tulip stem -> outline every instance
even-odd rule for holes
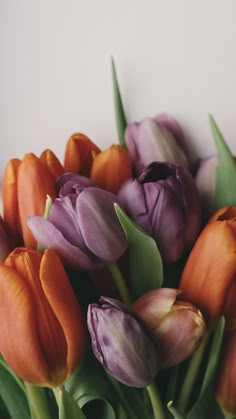
[[[207,331],[204,336],[199,346],[192,356],[187,372],[184,379],[183,383],[178,400],[177,405],[180,411],[184,413],[187,410],[189,401],[196,378],[201,362],[203,358],[210,334],[210,333],[211,332]]]
[[[155,419],[165,419],[165,415],[161,399],[157,388],[155,384],[156,383],[152,383],[146,387],[147,390],[150,398],[153,410],[154,416]]]
[[[121,298],[124,303],[128,305],[132,303],[132,302],[129,291],[124,278],[116,262],[113,263],[107,263],[107,266],[112,274],[113,278],[115,282]]]
[[[34,419],[51,419],[51,415],[49,409],[44,389],[25,382],[25,387],[31,414],[31,418]]]

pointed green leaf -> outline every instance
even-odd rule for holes
[[[194,405],[188,413],[188,419],[194,419],[197,417],[202,417],[207,414],[208,417],[218,418],[222,417],[219,409],[215,401],[214,394],[214,384],[218,365],[224,332],[225,324],[225,320],[223,317],[219,322],[217,327],[214,333],[214,336],[211,345],[210,353],[209,353],[207,366],[204,374],[204,378],[198,398]]]
[[[127,124],[127,123],[123,106],[119,87],[118,82],[115,65],[113,58],[112,59],[112,78],[113,86],[114,102],[116,121],[118,135],[119,141],[121,146],[126,149],[127,148],[126,146],[124,134]]]
[[[215,142],[218,153],[219,158],[219,162],[216,169],[216,183],[215,198],[216,210],[227,205],[236,205],[236,164],[233,156],[220,131],[213,117],[210,114],[210,124],[212,132]]]
[[[169,410],[175,419],[185,419],[188,418],[184,415],[179,411],[178,411],[176,407],[174,406],[173,401],[169,401],[171,402],[168,402],[167,406]]]
[[[14,372],[10,373],[7,367],[4,366],[4,362],[1,357],[0,370],[0,395],[2,400],[8,411],[11,418],[13,419],[17,418],[18,419],[30,419],[30,415],[26,396],[25,395],[23,384],[21,380],[14,378]]]
[[[115,206],[115,210],[117,215],[126,235],[128,242],[130,285],[134,299],[137,298],[150,290],[158,288],[162,286],[163,278],[163,266],[161,257],[155,241],[132,221],[116,203]]]

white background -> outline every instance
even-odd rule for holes
[[[66,140],[73,132],[84,132],[103,149],[117,140],[114,117],[110,65],[110,55],[114,55],[126,113],[129,122],[165,111],[175,116],[182,125],[191,143],[195,154],[204,155],[214,153],[214,146],[208,123],[208,112],[213,114],[232,149],[236,151],[236,0],[54,0],[0,0],[0,176],[7,160],[13,157],[21,157],[27,152],[39,153],[46,147],[52,148],[62,160]]]

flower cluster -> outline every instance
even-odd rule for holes
[[[6,166],[2,182],[3,213],[0,222],[0,376],[6,374],[11,383],[7,399],[0,388],[0,409],[14,419],[14,411],[7,400],[16,399],[16,392],[20,394],[18,409],[24,411],[24,419],[57,417],[73,419],[94,417],[93,406],[102,411],[95,416],[102,419],[168,418],[171,413],[174,418],[225,417],[236,415],[236,281],[236,203],[233,189],[228,187],[227,167],[236,174],[234,159],[227,147],[218,147],[219,154],[199,163],[196,171],[190,155],[187,138],[178,122],[169,115],[164,114],[126,125],[116,77],[113,85],[120,101],[116,111],[124,136],[119,143],[102,151],[85,135],[76,133],[70,137],[66,145],[63,165],[51,150],[46,150],[38,157],[32,153],[26,154],[22,160],[14,157]],[[215,123],[211,119],[216,144],[225,142]]]

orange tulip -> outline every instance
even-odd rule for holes
[[[225,315],[228,323],[234,322],[234,317],[232,313],[232,309],[236,287],[235,283],[236,271],[236,207],[226,207],[219,210],[212,218],[201,233],[192,250],[183,271],[180,283],[180,288],[182,291],[182,298],[191,303],[200,309],[207,321],[208,328],[213,330],[221,315]]]
[[[21,244],[22,238],[22,234],[18,208],[17,189],[17,177],[19,166],[21,162],[19,159],[11,159],[7,164],[3,176],[3,184],[2,188],[3,206],[3,217],[11,236],[15,238],[15,242],[17,245]]]
[[[85,321],[79,304],[76,299],[60,259],[54,251],[48,250],[43,255],[35,250],[17,247],[0,267],[0,318],[2,319],[0,331],[0,351],[8,364],[25,381],[38,385],[52,387],[60,386],[74,371],[81,361],[85,350],[86,340],[86,330]]]
[[[40,160],[47,166],[55,181],[56,181],[58,177],[62,175],[64,173],[64,169],[60,162],[56,156],[50,149],[47,149],[43,151],[40,156]]]
[[[92,165],[91,174],[91,179],[97,183],[98,185],[111,192],[116,194],[120,188],[123,183],[132,176],[132,165],[130,156],[127,150],[123,149],[120,145],[112,145],[107,149],[99,154],[95,157]]]
[[[66,146],[64,165],[65,172],[69,172],[78,173],[85,176],[89,177],[94,156],[100,152],[100,150],[88,137],[84,135],[79,133],[74,133],[69,139]]]
[[[220,361],[218,375],[216,382],[216,398],[223,412],[227,412],[226,417],[235,417],[236,413],[236,329],[230,332],[226,332],[222,349],[222,355]]]
[[[6,167],[3,179],[3,207],[4,219],[10,232],[16,239],[17,244],[22,244],[22,235],[24,243],[28,247],[36,247],[36,241],[33,236],[26,223],[27,217],[34,215],[44,215],[45,204],[47,193],[53,200],[56,196],[55,181],[47,166],[38,158],[34,154],[30,153],[25,155],[24,159],[21,161],[17,159],[10,160]]]

